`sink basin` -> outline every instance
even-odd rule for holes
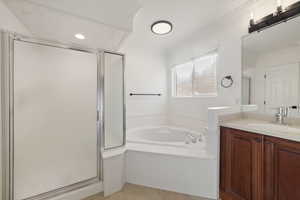
[[[279,132],[296,133],[300,134],[300,127],[294,127],[286,125],[275,124],[271,123],[250,123],[247,125],[253,127],[251,128],[256,128],[266,130],[276,131]]]

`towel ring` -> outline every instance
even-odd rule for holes
[[[221,86],[224,88],[230,88],[232,86],[234,82],[231,75],[229,75],[224,77],[223,77],[221,81]],[[229,81],[228,82],[228,83],[225,82]]]

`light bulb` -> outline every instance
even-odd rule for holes
[[[254,13],[252,11],[250,14],[250,20],[254,20]]]
[[[250,27],[254,25],[254,13],[252,11],[250,14]]]
[[[279,14],[283,11],[282,6],[282,1],[281,0],[277,0],[277,13]]]
[[[282,5],[282,0],[277,0],[277,7],[281,7]]]
[[[77,39],[84,40],[85,38],[85,36],[83,34],[79,33],[78,33],[74,35]]]

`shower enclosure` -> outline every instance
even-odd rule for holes
[[[101,153],[107,149],[123,146],[125,142],[124,66],[124,54],[102,50],[84,48],[73,45],[66,45],[55,42],[35,39],[7,32],[1,32],[1,118],[2,146],[1,150],[2,160],[2,200],[37,200],[51,197],[101,182],[102,178],[102,164]]]

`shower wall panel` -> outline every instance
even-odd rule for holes
[[[104,97],[105,95],[104,102],[104,111],[105,141],[105,147],[106,149],[119,147],[124,145],[125,124],[124,101],[124,56],[112,53],[107,53],[107,51],[104,55]]]

